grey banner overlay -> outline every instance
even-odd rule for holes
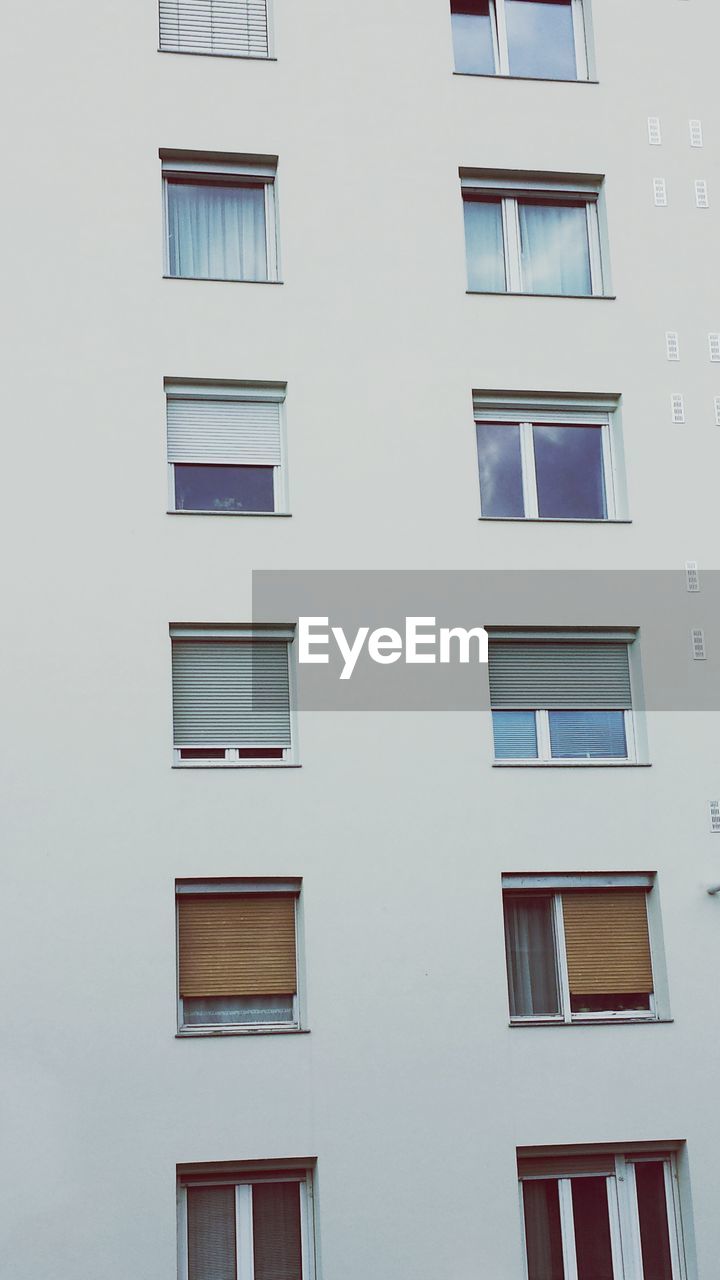
[[[330,627],[341,627],[351,644],[359,628],[394,628],[404,636],[406,617],[435,617],[437,627],[518,627],[636,629],[640,663],[634,660],[634,702],[648,710],[720,711],[720,571],[701,571],[699,592],[688,592],[685,571],[253,571],[253,623],[297,624],[299,617],[328,617]],[[488,668],[474,660],[469,664],[408,665],[403,657],[392,665],[380,666],[369,657],[366,643],[349,680],[340,681],[344,660],[331,638],[328,665],[307,665],[297,662],[297,704],[300,710],[450,711],[487,709],[489,705]],[[706,660],[693,659],[692,630],[704,631]]]

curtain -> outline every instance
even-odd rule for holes
[[[529,293],[567,295],[590,295],[592,291],[586,205],[556,205],[519,201],[523,290]]]
[[[231,1186],[212,1187],[189,1187],[187,1193],[188,1264],[188,1280],[236,1280],[235,1188]]]
[[[506,953],[511,1016],[548,1016],[559,1013],[559,1003],[552,915],[552,900],[551,896],[537,897],[508,894],[504,899]]]
[[[523,1182],[523,1197],[528,1274],[529,1280],[564,1280],[564,1273],[558,1187],[557,1180],[531,1180]]]
[[[302,1280],[302,1258],[299,1183],[283,1183],[253,1184],[252,1195],[254,1264],[254,1280]]]
[[[504,247],[501,204],[499,200],[491,201],[469,199],[465,198],[464,205],[468,282],[469,289],[486,292],[506,292]]]
[[[268,279],[265,218],[265,184],[234,184],[188,183],[168,181],[168,212],[169,274],[174,276],[217,279],[264,280]]]

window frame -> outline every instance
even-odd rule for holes
[[[501,210],[505,287],[504,291],[477,289],[470,285],[466,239],[466,263],[467,293],[472,295],[571,298],[609,297],[609,272],[601,223],[600,204],[604,197],[604,177],[597,175],[564,175],[471,170],[460,168],[462,198],[464,203],[476,201],[499,204]],[[556,206],[582,204],[585,208],[591,290],[585,294],[531,292],[524,287],[520,229],[519,206],[521,202],[541,202]]]
[[[673,1280],[687,1280],[683,1243],[682,1217],[678,1181],[676,1151],[613,1152],[614,1172],[606,1175],[589,1171],[554,1175],[550,1173],[519,1174],[519,1204],[524,1278],[529,1280],[529,1272],[524,1207],[524,1182],[553,1181],[558,1183],[564,1275],[564,1280],[578,1280],[572,1198],[572,1180],[586,1177],[605,1177],[608,1202],[608,1215],[614,1275],[612,1280],[649,1280],[643,1272],[635,1167],[643,1163],[663,1163],[665,1203]]]
[[[285,880],[236,878],[198,881],[188,880],[175,880],[175,933],[177,1038],[271,1034],[290,1034],[305,1031],[305,997],[301,951],[303,937],[302,918],[302,882],[300,878]],[[271,892],[294,898],[294,923],[296,991],[293,997],[292,1019],[272,1024],[266,1021],[254,1023],[185,1023],[183,1000],[180,990],[180,938],[179,915],[181,897],[211,897],[267,895]]]
[[[248,403],[259,402],[279,404],[280,430],[280,462],[276,464],[255,464],[272,466],[273,475],[273,511],[231,511],[200,508],[181,508],[176,505],[175,465],[184,465],[167,460],[168,484],[168,515],[186,515],[260,517],[264,518],[290,515],[287,467],[286,383],[259,383],[217,380],[213,382],[189,381],[166,378],[164,384],[166,419],[167,424],[167,403],[171,399],[222,400],[236,400]],[[212,462],[199,458],[192,466],[239,466],[244,464]],[[167,429],[166,425],[166,450],[167,446]]]
[[[276,186],[277,176],[277,157],[254,156],[235,156],[226,154],[173,152],[161,150],[164,242],[163,277],[167,279],[263,284],[280,283],[279,233],[278,228]],[[262,186],[264,191],[265,236],[267,275],[260,278],[217,276],[193,276],[173,274],[170,270],[168,191],[170,183],[184,183],[211,186]]]
[[[460,75],[473,75],[488,78],[505,78],[546,82],[569,83],[579,83],[588,82],[590,78],[589,37],[589,22],[585,11],[590,0],[571,0],[571,9],[576,67],[576,74],[575,78],[538,76],[513,76],[510,70],[509,46],[505,8],[505,0],[489,0],[489,9],[495,69],[492,73],[472,71],[459,71],[454,64],[454,73]],[[455,65],[454,50],[452,59]]]
[[[171,642],[171,722],[173,729],[173,768],[298,768],[297,670],[295,641],[296,631],[294,624],[273,626],[238,625],[226,624],[213,625],[171,624],[169,630]],[[174,716],[172,705],[172,640],[193,639],[210,641],[226,639],[271,640],[283,642],[287,645],[288,665],[288,691],[290,734],[290,746],[256,748],[260,750],[279,750],[282,754],[276,757],[242,756],[238,753],[251,748],[216,747],[205,744],[176,744]],[[224,751],[223,757],[182,757],[182,751]]]
[[[300,1169],[279,1169],[270,1177],[261,1175],[260,1170],[225,1174],[219,1173],[216,1178],[184,1176],[177,1183],[177,1216],[178,1280],[189,1280],[187,1190],[191,1186],[235,1187],[236,1257],[236,1280],[254,1280],[252,1204],[252,1184],[267,1185],[268,1181],[298,1183],[299,1190],[302,1280],[316,1280],[313,1170],[308,1167]]]
[[[662,1021],[659,1004],[662,1000],[663,975],[657,958],[659,943],[654,936],[653,913],[649,897],[656,892],[656,876],[651,873],[617,873],[599,875],[587,874],[502,876],[503,922],[504,929],[506,899],[528,897],[549,899],[552,903],[552,924],[556,979],[560,1008],[556,1015],[515,1015],[510,1010],[508,988],[508,1010],[510,1026],[563,1026],[617,1023],[649,1023]],[[598,894],[618,888],[626,889],[639,888],[645,889],[645,906],[653,985],[653,992],[649,994],[649,1008],[636,1010],[612,1010],[576,1013],[572,1011],[565,940],[562,896],[564,892],[579,891]]]
[[[591,757],[557,756],[552,755],[549,719],[550,713],[554,711],[573,711],[590,713],[604,710],[598,707],[535,708],[518,706],[510,708],[490,708],[493,714],[515,711],[533,713],[535,718],[535,729],[537,748],[537,755],[532,757],[499,757],[494,754],[493,762],[498,765],[558,766],[567,765],[586,767],[609,765],[621,765],[638,763],[635,726],[632,708],[623,710],[626,751],[626,756],[595,756]]]

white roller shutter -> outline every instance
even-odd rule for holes
[[[193,462],[279,466],[281,461],[281,406],[277,401],[213,397],[204,398],[168,395],[167,406],[168,460],[172,464]]]
[[[263,57],[268,57],[268,25],[266,0],[160,0],[160,48],[165,51]]]

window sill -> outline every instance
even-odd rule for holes
[[[492,761],[492,768],[513,768],[550,769],[579,768],[583,769],[598,768],[642,769],[652,767],[650,762],[625,761],[606,761],[554,760],[550,761],[534,760],[526,761]]]
[[[302,768],[300,764],[276,760],[223,761],[219,760],[190,760],[186,761],[174,762],[171,767],[178,770],[199,769],[231,770],[244,769],[282,769],[289,770]]]
[[[168,509],[166,514],[184,516],[236,517],[249,518],[290,518],[292,513],[279,511],[258,512],[254,511],[224,511],[220,510],[214,511],[198,509]]]
[[[577,517],[579,518],[565,517],[554,518],[544,517],[501,517],[479,516],[479,521],[498,522],[511,522],[521,524],[535,523],[552,524],[578,524],[601,525],[612,525],[617,524],[626,525],[632,524],[632,520],[628,518],[612,518],[606,519]]]
[[[217,1038],[250,1036],[303,1035],[310,1034],[309,1028],[291,1027],[274,1027],[270,1028],[254,1027],[243,1028],[233,1027],[228,1029],[222,1028],[212,1028],[182,1029],[175,1033],[175,1039],[198,1038]]]
[[[196,277],[181,275],[170,275],[164,272],[162,278],[166,280],[194,281],[199,282],[244,283],[250,284],[275,286],[284,284],[284,280],[278,279],[269,280],[263,279],[255,279],[224,277]]]
[[[516,76],[499,73],[485,73],[453,70],[453,75],[459,76],[492,80],[517,81],[548,84],[556,83],[565,84],[587,84],[598,85],[600,80],[585,78],[572,78]]]
[[[468,296],[476,296],[524,298],[547,298],[571,300],[596,301],[603,301],[616,300],[617,295],[603,294],[579,295],[548,293],[532,293],[506,290],[498,291],[465,289]]]
[[[662,1017],[644,1018],[640,1017],[616,1018],[577,1018],[570,1022],[551,1019],[544,1020],[510,1021],[507,1025],[513,1029],[558,1027],[563,1028],[621,1025],[652,1025],[673,1023],[674,1019],[670,1017]]]
[[[207,51],[193,50],[171,49],[158,47],[158,52],[165,54],[178,54],[183,56],[200,57],[218,57],[228,59],[241,59],[246,61],[277,62],[277,57],[270,55],[261,55],[221,53]]]

